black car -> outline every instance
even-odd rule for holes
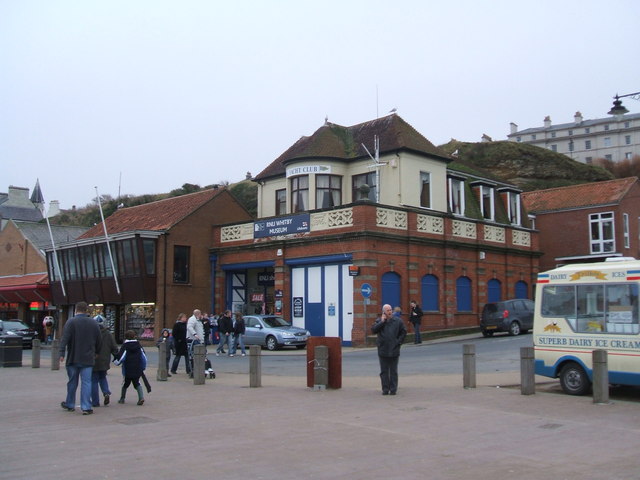
[[[34,338],[37,338],[37,332],[22,321],[17,319],[10,320],[0,320],[0,336],[9,336],[16,335],[22,337],[23,348],[32,348],[32,342]]]
[[[492,336],[496,332],[507,332],[511,335],[517,335],[524,333],[533,328],[534,304],[533,300],[523,299],[514,299],[490,303],[486,303],[480,316],[480,325],[483,336],[488,337]]]

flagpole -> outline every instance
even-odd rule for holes
[[[116,288],[118,295],[121,294],[118,280],[114,262],[111,249],[104,216],[99,195],[97,186],[94,186],[95,189],[103,226],[104,234],[109,255],[110,261],[115,282]]]
[[[60,284],[62,289],[63,297],[66,297],[66,294],[64,282],[63,275],[60,269],[58,258],[57,250],[56,249],[51,227],[50,222],[45,210],[44,203],[42,209],[42,213],[45,218],[47,224],[53,251],[53,256],[55,267],[55,272],[59,278]]]

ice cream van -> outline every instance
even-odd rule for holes
[[[567,265],[539,274],[537,279],[533,335],[536,374],[559,379],[564,392],[573,395],[584,395],[590,391],[592,379],[592,350],[597,349],[606,349],[610,384],[640,385],[640,332],[639,309],[640,261],[633,259],[623,258],[597,263]]]

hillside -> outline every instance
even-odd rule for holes
[[[474,166],[506,182],[514,184],[526,191],[608,180],[615,178],[612,174],[600,167],[580,163],[564,155],[545,149],[527,144],[504,141],[473,143],[466,143],[453,140],[448,143],[439,147],[450,155],[457,151],[456,162]]]

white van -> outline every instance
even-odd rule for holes
[[[639,309],[640,261],[625,258],[607,262],[568,265],[539,274],[537,282],[533,334],[535,354],[535,374],[560,379],[563,390],[568,394],[581,395],[589,392],[592,380],[592,350],[597,349],[606,349],[610,384],[640,385],[640,330]]]

